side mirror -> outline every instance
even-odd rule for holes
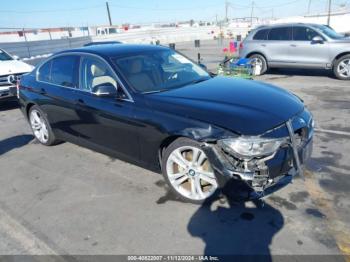
[[[316,36],[312,38],[312,43],[321,44],[323,44],[324,41],[322,37],[318,36]]]
[[[102,97],[116,97],[117,95],[117,90],[115,86],[113,84],[109,83],[105,83],[98,85],[93,88],[92,93],[97,96]]]
[[[197,64],[203,69],[206,71],[208,70],[206,65],[205,65],[201,63]]]
[[[13,55],[13,59],[15,60],[19,60],[19,57],[17,55]]]

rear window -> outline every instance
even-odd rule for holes
[[[287,41],[292,39],[291,34],[291,28],[289,27],[282,27],[278,28],[272,28],[269,33],[268,35],[268,39],[271,40],[283,41]]]
[[[52,60],[51,73],[51,83],[67,87],[72,87],[76,88],[78,85],[77,81],[78,77],[77,72],[79,59],[78,56],[63,56],[55,58]]]
[[[254,35],[253,40],[267,40],[267,36],[268,36],[269,29],[264,29],[260,30]]]

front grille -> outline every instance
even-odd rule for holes
[[[308,128],[306,127],[301,128],[296,130],[294,130],[294,136],[296,144],[296,145],[298,148],[302,147],[307,143],[308,139]]]
[[[6,91],[4,92],[0,90],[0,98],[4,97],[8,97],[10,95],[9,91]]]
[[[0,76],[0,87],[10,87],[16,85],[14,84],[10,82],[9,83],[10,76],[14,76],[12,77],[16,80],[19,80],[20,78],[23,74],[24,73],[21,73],[17,74],[12,74],[4,75]]]
[[[306,110],[304,110],[301,114],[288,121],[286,124],[289,134],[291,141],[291,146],[293,153],[294,161],[296,172],[303,176],[301,164],[308,157],[305,152],[307,152],[306,148],[309,144],[312,138],[313,132],[314,127],[313,120],[311,113]]]

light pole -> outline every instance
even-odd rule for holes
[[[255,4],[254,1],[252,1],[251,12],[250,23],[252,27],[253,24],[253,19],[254,5]]]
[[[330,22],[331,12],[331,7],[332,3],[331,0],[328,0],[328,14],[327,25],[330,26]]]
[[[307,13],[310,14],[311,8],[311,4],[312,0],[309,0],[308,5],[308,9]]]
[[[109,22],[109,25],[112,26],[112,23],[110,11],[108,2],[106,2],[106,5]]]

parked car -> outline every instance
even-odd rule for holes
[[[85,46],[91,46],[98,45],[113,44],[122,44],[122,42],[118,41],[100,41],[96,42],[90,42],[84,45]]]
[[[0,49],[0,101],[6,99],[15,97],[16,91],[16,83],[19,78],[25,73],[31,72],[34,67],[23,62],[18,60],[17,57],[12,56],[4,50]]]
[[[255,60],[262,68],[261,73],[265,73],[270,68],[303,68],[326,69],[332,70],[337,78],[344,80],[350,80],[350,39],[336,32],[328,26],[316,24],[304,24],[298,23],[296,24],[282,24],[262,26],[252,31],[240,45],[240,57],[256,59]]]
[[[171,190],[184,200],[199,203],[212,196],[231,179],[243,180],[257,192],[261,192],[267,187],[276,183],[280,178],[298,173],[311,151],[313,132],[313,120],[310,113],[298,97],[282,89],[271,85],[248,80],[219,77],[213,77],[201,67],[182,55],[167,47],[150,45],[107,45],[69,50],[57,53],[41,64],[32,72],[21,79],[19,87],[19,99],[22,112],[28,120],[35,136],[44,145],[51,146],[60,141],[69,141],[162,173]]]

